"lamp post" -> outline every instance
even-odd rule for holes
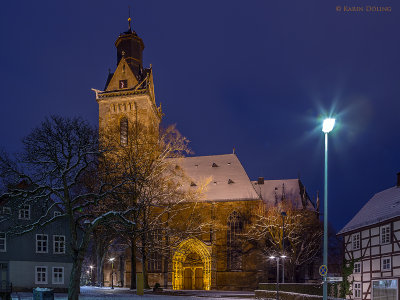
[[[268,257],[271,259],[275,259],[277,264],[277,274],[276,279],[277,277],[276,288],[277,293],[276,295],[276,299],[279,300],[279,260],[281,257],[283,261],[286,257],[285,255],[281,255],[279,258],[278,256],[276,257],[272,255],[272,256]]]
[[[324,182],[324,235],[323,256],[323,265],[328,266],[328,133],[331,132],[335,124],[335,119],[332,118],[328,118],[323,121],[323,126],[322,130],[325,136],[325,159]],[[327,300],[327,287],[326,274],[323,280],[323,300]]]
[[[94,266],[92,265],[89,266],[90,270],[90,281],[92,286],[93,284],[93,275],[92,277],[93,273],[93,270]]]
[[[277,277],[276,287],[276,291],[277,291],[276,295],[276,299],[279,300],[279,257],[271,256],[268,258],[272,259],[276,259],[277,267],[277,274],[276,279]]]
[[[282,245],[282,249],[283,253],[282,257],[285,256],[285,226],[284,219],[287,215],[285,211],[281,212],[283,228]],[[285,283],[285,278],[284,263],[284,259],[282,262],[282,283]]]
[[[114,289],[113,282],[113,273],[114,275],[113,266],[113,260],[114,262],[115,258],[110,258],[109,261],[111,261],[112,266],[111,279],[111,289]]]

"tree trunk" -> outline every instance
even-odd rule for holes
[[[147,244],[145,234],[142,234],[142,268],[144,284],[144,288],[148,289],[149,288],[150,288],[148,283],[147,264],[146,248]]]
[[[136,255],[135,240],[133,237],[130,242],[131,242],[131,276],[130,289],[136,289]]]
[[[166,244],[166,250],[167,248],[166,254],[164,258],[164,288],[167,289],[168,287],[168,275],[169,261],[170,257],[169,244],[169,239],[167,234],[166,236],[165,242]]]
[[[84,251],[80,250],[77,255],[74,255],[73,264],[71,272],[71,276],[68,291],[68,300],[79,300],[80,286],[80,281],[82,265],[83,260],[84,256]]]

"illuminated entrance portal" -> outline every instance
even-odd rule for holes
[[[211,284],[211,255],[204,243],[203,243],[197,239],[188,239],[180,244],[173,257],[173,289],[177,290],[182,289],[201,289],[210,290]]]

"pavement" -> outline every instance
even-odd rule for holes
[[[254,292],[234,291],[216,291],[194,290],[164,290],[161,292],[153,293],[152,290],[146,290],[145,295],[141,296],[136,295],[136,291],[128,288],[118,288],[110,289],[110,287],[102,287],[82,286],[79,298],[81,300],[97,300],[101,299],[108,300],[146,299],[147,300],[172,300],[195,299],[203,300],[214,299],[224,300],[245,299],[254,299]],[[22,292],[12,293],[12,300],[32,300],[33,298],[32,293]],[[54,300],[68,300],[67,294],[61,293],[54,293]]]

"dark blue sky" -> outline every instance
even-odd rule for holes
[[[318,190],[323,191],[323,137],[317,118],[330,111],[338,115],[338,126],[330,136],[330,162],[329,219],[338,230],[345,225],[373,194],[396,184],[396,173],[400,171],[400,14],[398,0],[304,0],[270,1],[260,0],[240,1],[236,0],[190,1],[185,0],[107,1],[9,1],[1,4],[0,17],[1,46],[0,51],[0,82],[1,94],[0,143],[10,151],[19,150],[21,138],[49,114],[79,115],[97,124],[98,108],[91,88],[103,89],[109,68],[113,71],[116,66],[115,38],[127,28],[128,5],[132,7],[133,27],[145,43],[144,60],[146,66],[153,65],[157,101],[162,103],[166,123],[176,123],[181,132],[192,141],[191,146],[196,155],[205,155],[231,153],[233,147],[252,180],[262,175],[267,179],[295,178],[299,175],[312,198]],[[372,5],[391,6],[392,12],[369,13],[365,12],[343,12],[343,6],[361,6]],[[339,5],[342,12],[335,11]]]

